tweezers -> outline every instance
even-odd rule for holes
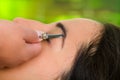
[[[40,39],[45,40],[54,38],[63,37],[65,36],[62,34],[50,34],[38,31],[36,31]]]
[[[52,34],[44,33],[40,36],[38,36],[44,40],[49,39],[61,37],[63,37],[63,34]]]

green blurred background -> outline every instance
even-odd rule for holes
[[[120,0],[0,0],[0,19],[6,19],[11,20],[15,18],[16,17],[20,17],[32,19],[38,20],[43,22],[48,23],[56,21],[65,19],[78,18],[91,18],[99,21],[106,22],[110,22],[117,25],[120,25],[120,9],[119,4],[120,6]]]

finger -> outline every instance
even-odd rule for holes
[[[23,54],[24,52],[24,56],[22,57],[24,61],[27,61],[35,57],[40,54],[41,50],[41,44],[39,43],[35,43],[37,44],[26,44],[26,48],[24,48],[23,52],[24,50]]]
[[[25,25],[23,26],[28,27],[32,29],[37,29],[38,30],[43,24],[42,23],[38,21],[32,20],[21,18],[15,18],[13,21],[20,24]]]
[[[40,41],[39,38],[39,37],[36,31],[38,29],[34,28],[34,26],[29,24],[28,21],[22,18],[17,18],[13,20],[13,21],[17,23],[17,25],[21,26],[25,28],[24,31],[24,40],[28,43],[30,43]]]
[[[24,32],[23,36],[23,40],[24,39],[26,43],[34,43],[39,42],[39,37],[36,31],[28,28],[26,30],[25,28],[23,34]]]
[[[8,68],[12,68],[24,63],[29,60],[35,57],[40,54],[41,48],[41,47],[40,43],[35,43],[37,44],[26,44],[25,48],[24,48],[22,52],[21,50],[21,56],[20,54],[17,58],[16,56],[16,59],[11,59],[8,61],[4,61],[4,64],[2,60],[0,60],[1,61],[0,64],[0,69]]]
[[[32,27],[28,22],[28,21],[22,18],[15,18],[13,21],[17,23],[21,26],[25,25],[23,26],[25,27],[29,27],[27,28],[35,29],[33,25]]]

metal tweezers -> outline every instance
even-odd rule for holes
[[[45,32],[42,33],[38,31],[37,31],[39,38],[43,40],[52,39],[53,38],[64,37],[64,35],[62,34],[53,34],[43,33]]]
[[[63,34],[52,34],[44,33],[39,37],[42,38],[44,40],[49,39],[61,37],[63,37]]]

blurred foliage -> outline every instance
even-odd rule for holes
[[[65,19],[78,18],[84,17],[85,18],[89,18],[104,22],[109,22],[118,25],[120,25],[120,10],[119,6],[120,0],[0,0],[0,19],[7,19],[11,20],[15,18],[16,17],[22,17],[32,19],[38,20],[46,23],[50,23],[51,22]]]

